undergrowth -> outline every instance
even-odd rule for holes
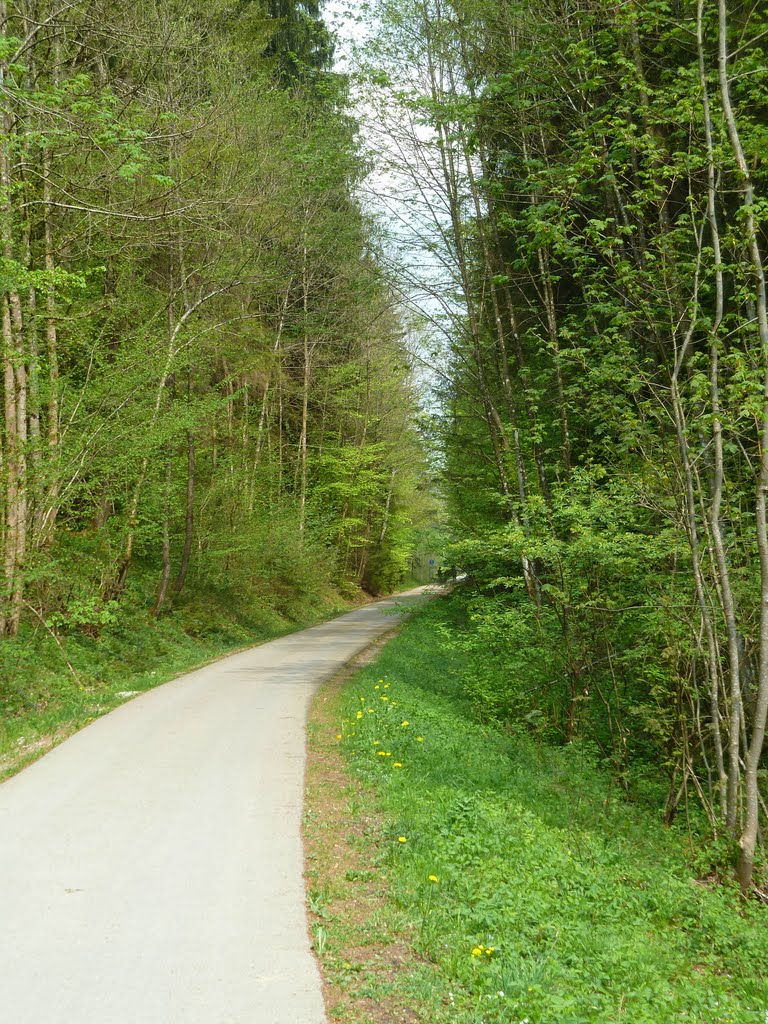
[[[575,744],[555,749],[532,736],[478,723],[463,695],[463,663],[445,636],[451,627],[451,601],[439,600],[422,612],[386,647],[380,659],[353,679],[344,692],[342,746],[357,774],[376,788],[386,821],[381,857],[391,885],[390,919],[409,931],[415,948],[412,969],[400,971],[396,983],[403,1003],[413,1006],[424,1021],[464,1024],[591,1024],[619,1021],[635,1023],[764,1024],[768,1011],[768,908],[742,901],[735,887],[699,879],[688,855],[684,829],[666,829],[646,806],[629,804],[588,750]]]

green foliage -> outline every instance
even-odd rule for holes
[[[276,58],[279,81],[287,85],[312,83],[318,72],[329,72],[333,62],[333,39],[320,14],[322,3],[317,0],[267,0],[266,7],[269,18],[277,22],[265,52]]]
[[[458,594],[465,608],[464,626],[450,641],[469,659],[465,686],[481,716],[568,742],[578,735],[594,743],[627,787],[631,784],[633,768],[643,780],[645,761],[672,769],[680,724],[675,716],[679,665],[671,652],[685,651],[688,642],[677,616],[678,606],[688,600],[686,566],[673,531],[654,532],[650,516],[644,524],[638,516],[634,485],[622,480],[606,481],[603,470],[593,466],[590,471],[575,472],[568,488],[558,489],[546,524],[542,523],[537,536],[508,525],[452,545],[447,559],[469,573]],[[530,601],[520,567],[523,554],[533,561],[542,580],[542,603],[538,607]],[[676,559],[678,574],[670,577],[665,570]]]
[[[117,620],[116,612],[119,606],[116,601],[101,602],[98,598],[92,596],[84,601],[80,602],[70,600],[67,605],[66,613],[53,613],[45,624],[55,630],[59,630],[63,628],[81,629],[85,627],[94,628],[114,624]]]
[[[201,643],[220,631],[202,606],[211,591],[268,628],[303,618],[336,592],[382,591],[397,587],[408,570],[412,525],[428,512],[416,492],[422,461],[410,364],[385,275],[372,255],[374,228],[355,195],[367,170],[342,84],[330,71],[333,47],[316,2],[162,0],[149,5],[89,0],[43,17],[30,34],[26,9],[9,4],[3,80],[7,102],[0,159],[2,239],[0,278],[5,321],[2,427],[0,634],[11,667],[19,644],[50,646],[64,665],[63,649],[87,635],[97,639],[149,613],[157,620],[194,608],[188,629]],[[35,679],[7,668],[8,711],[38,703]]]
[[[725,828],[744,851],[755,840],[760,800],[743,778],[761,766],[768,693],[765,592],[768,568],[757,556],[766,528],[764,515],[768,306],[763,271],[768,244],[765,219],[768,171],[758,157],[768,123],[765,20],[733,4],[666,3],[620,6],[600,0],[566,9],[533,2],[398,0],[377,6],[381,29],[369,55],[388,74],[371,76],[371,93],[394,141],[396,173],[409,185],[401,206],[426,272],[407,254],[407,280],[434,294],[427,315],[445,339],[438,423],[447,514],[455,542],[446,559],[466,571],[465,624],[458,646],[471,660],[466,689],[485,719],[594,744],[628,792],[666,774],[668,819],[693,792],[716,833]]]

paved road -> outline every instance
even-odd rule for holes
[[[305,758],[304,729],[308,704],[314,689],[377,636],[394,626],[389,600],[197,670],[131,701],[88,727],[0,787],[0,1023],[15,1024],[323,1024],[325,1019],[319,979],[307,939],[300,832]]]

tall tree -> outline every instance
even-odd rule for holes
[[[489,713],[543,714],[554,736],[589,735],[627,785],[650,759],[668,771],[667,820],[690,789],[697,795],[715,834],[731,836],[742,888],[750,890],[764,796],[760,791],[768,694],[766,687],[766,368],[763,193],[768,183],[759,156],[766,125],[765,18],[728,0],[697,0],[676,5],[674,18],[663,5],[618,7],[603,1],[509,5],[492,0],[399,0],[379,5],[381,32],[372,49],[372,86],[389,133],[389,159],[412,188],[401,211],[404,234],[443,270],[417,283],[430,291],[429,313],[448,338],[443,422],[447,480],[460,559],[475,584],[466,642],[477,654],[480,679],[490,646],[515,667],[507,694],[478,689]],[[526,665],[515,654],[523,637],[528,648]]]

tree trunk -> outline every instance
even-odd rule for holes
[[[716,174],[713,135],[703,40],[703,0],[699,0],[697,14],[697,38],[699,73],[702,95],[708,171],[707,194],[707,209],[715,266],[716,297],[715,314],[710,331],[710,386],[714,453],[710,513],[710,526],[719,575],[723,610],[728,636],[730,687],[729,767],[726,774],[720,729],[719,686],[717,676],[710,680],[712,727],[721,803],[729,830],[733,836],[736,831],[739,781],[740,777],[739,744],[739,721],[742,716],[742,699],[740,673],[740,649],[737,630],[735,604],[730,581],[730,574],[721,525],[721,514],[724,479],[724,463],[719,391],[719,333],[724,313],[724,288],[721,247],[716,202]]]
[[[155,603],[151,611],[152,616],[157,618],[166,600],[171,574],[170,510],[172,481],[172,448],[169,444],[166,448],[165,506],[165,511],[163,519],[162,564],[161,578]]]
[[[185,524],[185,536],[179,570],[173,586],[173,594],[175,598],[181,593],[186,581],[190,561],[194,535],[194,508],[196,467],[195,444],[195,435],[190,429],[187,433],[187,478]]]

